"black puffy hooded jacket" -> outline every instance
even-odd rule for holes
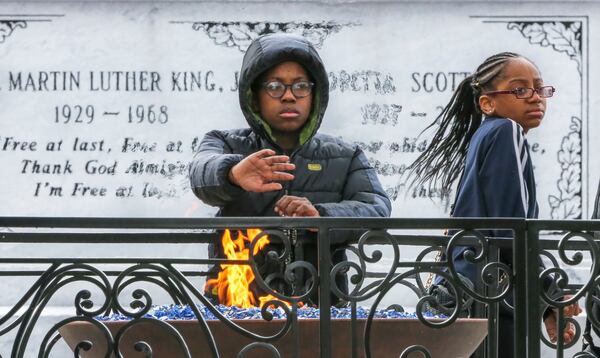
[[[322,216],[335,217],[389,217],[391,209],[391,204],[376,175],[363,152],[358,148],[347,144],[337,138],[317,133],[327,107],[329,96],[329,82],[323,63],[313,46],[304,38],[287,34],[269,34],[256,39],[249,47],[244,57],[239,80],[239,96],[241,109],[250,128],[231,130],[216,130],[208,132],[203,139],[190,169],[191,186],[196,196],[209,205],[219,207],[218,216],[234,217],[245,216],[255,217],[276,216],[274,205],[284,195],[305,197],[312,203]],[[260,193],[248,192],[230,182],[228,176],[229,170],[246,156],[265,148],[269,148],[280,154],[284,153],[272,136],[268,125],[253,108],[253,84],[264,72],[285,61],[294,61],[302,65],[315,83],[311,113],[300,134],[298,147],[290,154],[290,162],[295,164],[294,180],[282,183],[284,190]],[[349,239],[348,233],[330,236],[333,244],[341,244]],[[218,249],[210,255],[219,254]],[[314,259],[316,268],[316,253]]]

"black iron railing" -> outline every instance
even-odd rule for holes
[[[414,296],[414,311],[422,325],[436,329],[452,328],[467,311],[470,316],[487,318],[488,337],[475,354],[479,357],[496,357],[498,345],[497,322],[500,312],[514,312],[515,357],[539,357],[542,343],[556,348],[556,357],[562,357],[565,346],[561,333],[555,345],[541,334],[542,313],[557,308],[559,327],[570,321],[577,329],[576,340],[581,334],[581,328],[574,320],[565,317],[559,309],[583,298],[589,311],[600,282],[597,261],[600,252],[591,232],[600,230],[600,221],[547,221],[512,219],[476,219],[238,218],[177,219],[101,218],[0,218],[0,245],[20,243],[35,252],[39,244],[90,245],[87,255],[98,245],[114,244],[141,245],[150,243],[171,245],[213,243],[221,241],[216,232],[228,228],[261,228],[281,250],[265,256],[281,263],[284,269],[278,277],[262,277],[254,254],[247,260],[208,259],[205,251],[198,251],[195,258],[163,257],[42,257],[1,257],[0,262],[0,280],[12,277],[32,277],[36,279],[17,302],[2,302],[11,308],[0,317],[0,342],[12,342],[11,351],[0,354],[13,357],[37,356],[50,358],[66,326],[82,322],[96,330],[103,342],[83,338],[73,346],[75,358],[103,345],[101,356],[120,355],[127,347],[124,338],[132,327],[146,325],[175,340],[182,357],[192,356],[186,338],[171,322],[143,317],[157,304],[189,305],[209,356],[223,356],[213,332],[224,330],[246,339],[234,356],[284,356],[303,357],[307,345],[314,345],[301,330],[298,315],[300,304],[317,296],[320,318],[314,326],[320,357],[334,357],[343,345],[352,357],[376,357],[375,350],[381,341],[373,337],[374,313],[387,300],[386,307],[401,309],[400,305],[388,303],[398,297],[391,293],[398,285]],[[284,319],[273,323],[269,334],[225,317],[204,294],[203,287],[191,280],[209,274],[201,265],[225,263],[251,266],[260,290],[277,297],[267,305],[283,310]],[[57,322],[40,335],[38,324],[52,298],[69,291],[66,287],[74,287],[72,316]],[[339,343],[331,315],[332,300],[346,302],[351,314],[347,324],[349,335]],[[459,246],[471,247],[462,257],[478,267],[473,288],[459,276],[451,253]],[[299,230],[312,233],[318,247],[318,262],[303,261],[302,247],[316,243],[288,234]],[[441,277],[450,296],[466,298],[455,304],[440,305],[439,296],[432,294],[430,275],[439,285]],[[390,352],[390,356],[432,356],[434,349],[423,344],[412,344],[399,352]],[[346,238],[344,249],[350,258],[333,264],[330,237]],[[590,269],[583,282],[572,282],[563,267],[588,265]],[[96,317],[117,313],[130,319],[115,329]],[[153,346],[141,337],[129,348],[153,357]],[[507,230],[515,239],[485,237],[489,230]],[[339,287],[336,278],[344,273],[349,279],[349,290]],[[357,318],[360,306],[370,307],[370,315],[363,321]],[[275,280],[289,285],[292,290],[273,290]],[[214,314],[219,320],[211,321],[204,318],[199,307]],[[152,300],[158,290],[168,298],[166,303]],[[84,285],[93,285],[102,297],[93,296]],[[269,309],[262,310],[263,320],[271,320]],[[412,249],[414,258],[402,254]],[[428,312],[442,313],[433,319]],[[388,340],[393,340],[396,333],[389,332]],[[447,229],[452,235],[439,235]],[[281,349],[284,340],[289,347]]]

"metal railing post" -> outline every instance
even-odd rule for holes
[[[499,340],[499,303],[491,303],[486,305],[481,304],[483,313],[487,311],[488,325],[487,352],[486,358],[496,358],[498,355]],[[490,254],[486,263],[491,262],[496,262],[500,260],[499,256],[499,248],[493,245],[490,247]],[[497,285],[490,287],[486,285],[485,292],[481,292],[486,296],[496,296],[498,293]],[[478,273],[482,270],[484,265],[480,265]]]
[[[528,331],[527,333],[528,319],[527,312],[528,304],[532,304],[529,300],[527,289],[528,283],[528,268],[530,264],[527,260],[529,258],[527,242],[528,238],[527,234],[526,225],[522,228],[515,229],[514,234],[513,253],[514,307],[514,357],[534,357],[527,355],[527,343]]]
[[[527,221],[526,235],[527,251],[527,256],[525,261],[526,265],[526,286],[527,328],[526,330],[527,352],[526,358],[540,357],[540,293],[539,270],[539,230],[535,221]]]
[[[332,357],[331,346],[331,314],[330,310],[331,302],[331,285],[329,272],[331,268],[331,258],[329,236],[330,232],[328,227],[321,225],[318,231],[318,273],[319,285],[318,289],[319,295],[319,305],[320,317],[319,326],[320,358],[328,358]]]

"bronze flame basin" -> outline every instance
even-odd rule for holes
[[[399,357],[406,348],[413,345],[422,345],[428,349],[433,358],[468,358],[487,336],[487,319],[457,319],[452,325],[442,328],[431,328],[424,325],[416,319],[374,319],[371,328],[371,356],[375,358]],[[120,343],[121,352],[125,358],[144,358],[146,354],[134,350],[135,342],[144,341],[151,347],[153,357],[181,358],[185,357],[176,339],[159,326],[145,322],[141,322],[132,326],[123,337]],[[107,343],[101,332],[89,322],[72,322],[62,327],[59,332],[72,350],[78,343],[88,339],[95,346],[88,352],[81,351],[81,358],[105,358]],[[243,348],[254,341],[234,331],[220,321],[210,320],[207,323],[215,339],[221,358],[235,358]],[[174,320],[168,321],[183,337],[193,358],[212,357],[205,334],[196,320]],[[319,357],[319,319],[300,319],[297,338],[298,358],[312,358]],[[347,319],[332,319],[331,326],[332,357],[347,358],[352,356],[351,321]],[[261,320],[232,320],[235,324],[259,335],[272,335],[282,327],[282,320],[265,321]],[[278,349],[283,358],[294,357],[293,353],[295,337],[290,330],[283,338],[271,343]],[[363,332],[366,320],[358,319],[356,345],[359,358],[364,356]],[[246,354],[244,358],[258,358],[275,357],[266,348],[255,348]],[[124,321],[104,322],[113,335],[128,322]],[[415,352],[408,357],[421,357],[424,355]]]

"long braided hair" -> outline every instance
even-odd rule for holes
[[[523,56],[509,52],[502,52],[487,58],[477,69],[473,74],[465,78],[459,85],[448,104],[444,108],[435,121],[428,126],[424,131],[439,123],[439,127],[425,151],[411,164],[408,178],[413,177],[410,187],[429,183],[430,188],[441,184],[442,189],[447,192],[463,170],[465,165],[465,158],[471,138],[482,122],[482,114],[479,104],[479,98],[484,91],[492,90],[493,83],[502,73],[505,66],[510,59],[517,58]]]

